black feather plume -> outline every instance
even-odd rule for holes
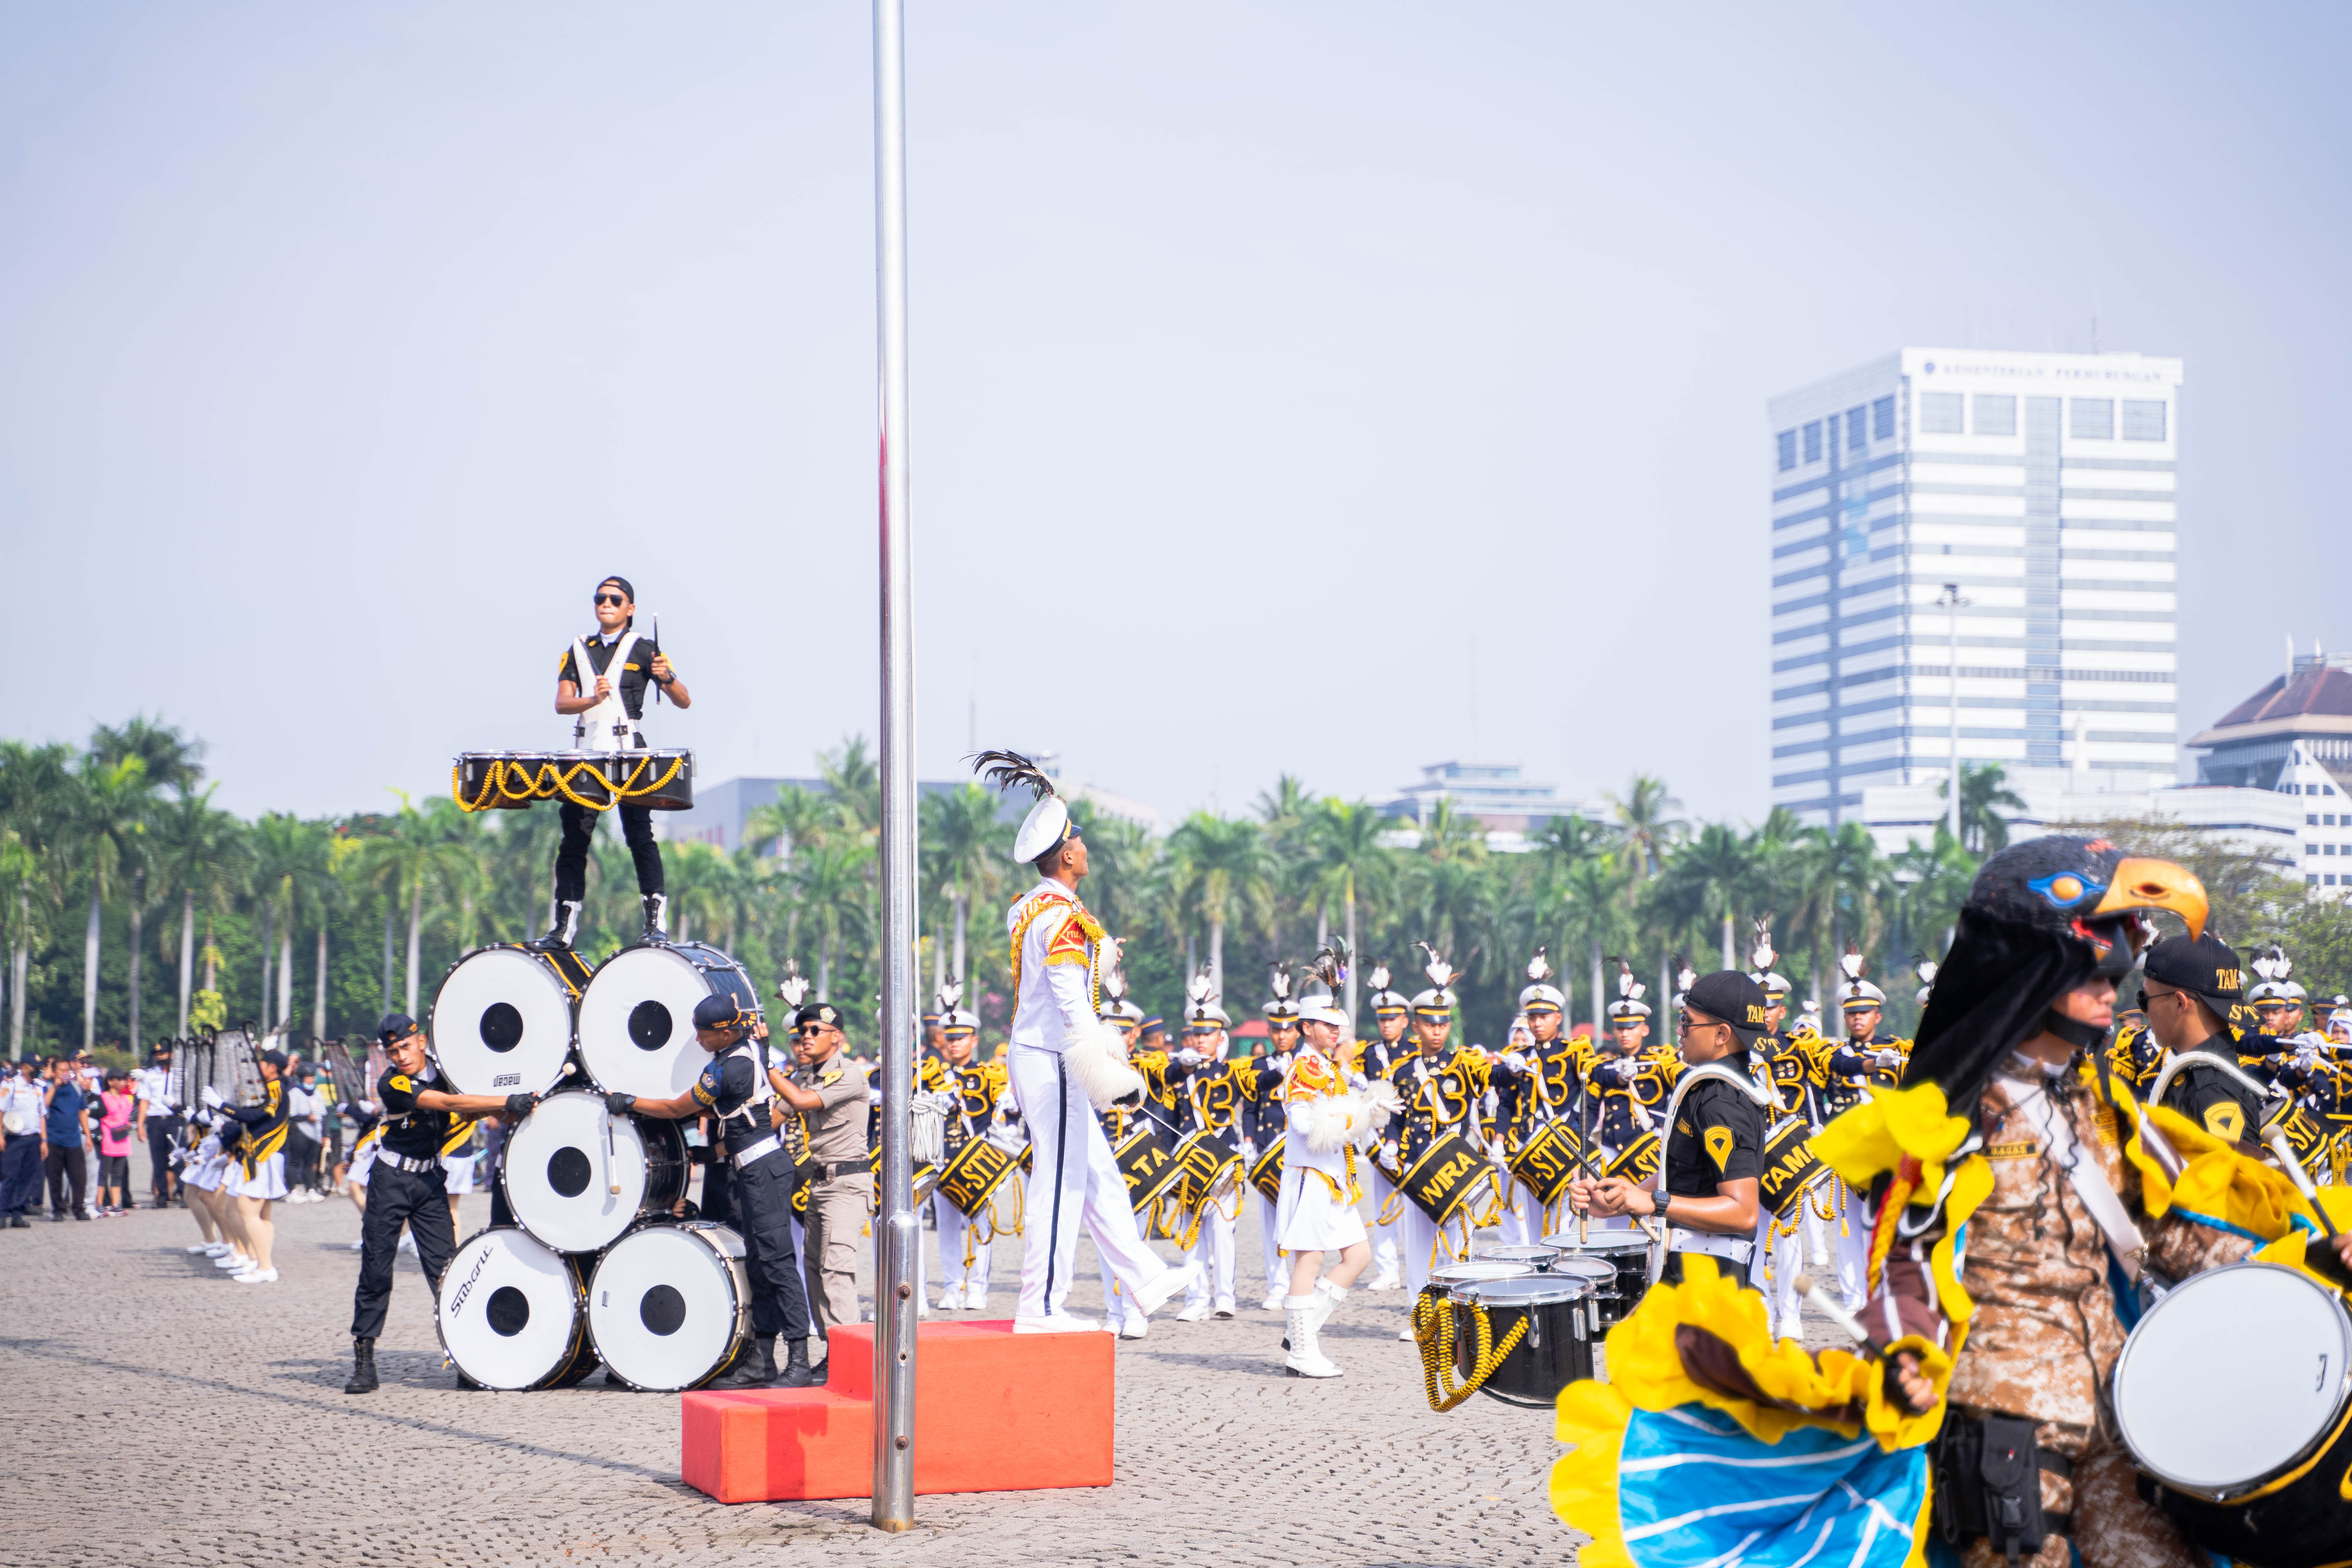
[[[1015,785],[1027,785],[1035,798],[1041,800],[1056,793],[1052,780],[1030,759],[1008,751],[985,751],[966,758],[975,773],[984,778],[1003,795]]]

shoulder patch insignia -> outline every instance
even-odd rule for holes
[[[1704,1146],[1721,1172],[1727,1168],[1729,1156],[1733,1151],[1735,1140],[1732,1129],[1718,1126],[1706,1129],[1703,1138]]]
[[[2218,1138],[2233,1142],[2241,1140],[2244,1131],[2244,1117],[2242,1108],[2233,1100],[2223,1100],[2207,1107],[2202,1115],[2205,1129]]]
[[[396,1075],[389,1079],[389,1087],[402,1092],[409,1092],[413,1087],[412,1081],[404,1075]]]

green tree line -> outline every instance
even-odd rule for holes
[[[1416,942],[1428,942],[1455,965],[1468,1037],[1500,1041],[1532,952],[1544,946],[1583,1022],[1623,959],[1662,1007],[1676,967],[1746,966],[1757,920],[1769,921],[1784,974],[1834,1010],[1834,963],[1851,944],[1868,953],[1897,1029],[1916,1018],[1912,960],[1939,953],[1980,856],[2004,843],[2011,796],[1991,767],[1963,775],[1961,832],[1885,856],[1859,824],[1823,831],[1778,810],[1756,826],[1686,819],[1664,782],[1637,775],[1597,814],[1551,819],[1523,851],[1494,851],[1481,825],[1441,800],[1423,822],[1395,819],[1284,775],[1241,816],[1196,811],[1162,837],[1076,802],[1094,865],[1083,896],[1125,945],[1131,995],[1148,1011],[1177,1016],[1191,969],[1208,968],[1237,1018],[1259,1008],[1272,967],[1341,936],[1359,952],[1358,975],[1386,961],[1404,992],[1423,988]],[[543,930],[559,825],[553,807],[467,814],[446,797],[339,817],[236,816],[214,805],[201,743],[156,718],[97,728],[84,746],[0,742],[0,950],[10,1053],[150,1040],[230,1021],[329,1037],[365,1032],[388,1007],[423,1015],[447,967],[475,945],[526,940]],[[863,1022],[879,1001],[878,773],[868,743],[853,737],[818,758],[819,787],[790,786],[751,813],[741,847],[665,844],[673,937],[710,942],[741,961],[763,995],[792,968]],[[992,1034],[1010,1023],[1003,910],[1033,876],[1006,859],[1012,834],[1006,803],[972,784],[925,793],[920,806],[921,953],[927,993],[955,973]],[[2233,942],[2283,941],[2315,994],[2352,982],[2352,919],[2257,860],[2165,824],[2093,824],[2126,844],[2188,861],[2214,892],[2216,929]],[[611,826],[598,831],[579,946],[593,960],[635,938],[641,920],[627,850]]]

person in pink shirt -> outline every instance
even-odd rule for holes
[[[104,1089],[100,1097],[100,1114],[98,1131],[100,1146],[99,1211],[101,1216],[124,1215],[130,1210],[129,1162],[134,1134],[137,1098],[131,1090],[128,1073],[112,1068],[106,1073]]]

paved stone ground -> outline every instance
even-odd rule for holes
[[[1325,1332],[1345,1378],[1315,1383],[1282,1375],[1279,1317],[1245,1304],[1236,1320],[1185,1325],[1164,1308],[1147,1339],[1118,1345],[1117,1482],[1111,1489],[919,1498],[917,1530],[893,1537],[867,1526],[866,1502],[720,1506],[678,1480],[678,1399],[587,1384],[533,1394],[460,1392],[443,1363],[416,1263],[404,1256],[379,1356],[384,1387],[371,1397],[343,1395],[358,1215],[342,1199],[278,1210],[278,1284],[241,1288],[181,1248],[198,1237],[182,1210],[0,1232],[0,1409],[5,1407],[12,1510],[0,1539],[0,1564],[437,1563],[827,1560],[992,1568],[1002,1563],[1439,1565],[1550,1563],[1572,1560],[1577,1541],[1547,1505],[1551,1417],[1479,1397],[1443,1416],[1427,1408],[1415,1347],[1397,1341],[1407,1298],[1359,1292]],[[999,1246],[991,1316],[1010,1316],[1018,1239]],[[1236,1249],[1248,1298],[1259,1245],[1247,1213]],[[1089,1246],[1073,1308],[1100,1310]],[[488,1197],[467,1198],[464,1232],[487,1222]]]

